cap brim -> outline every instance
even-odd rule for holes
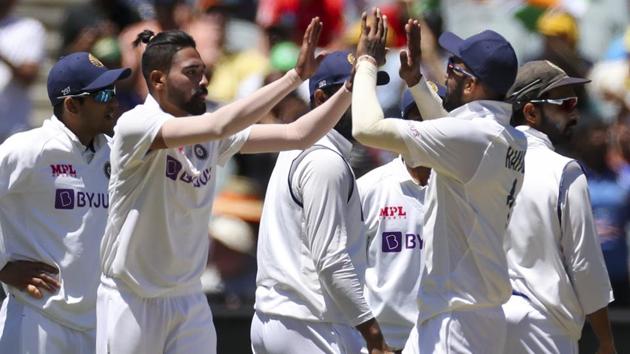
[[[91,83],[87,86],[81,90],[88,92],[94,91],[113,85],[117,81],[129,77],[131,73],[131,69],[127,68],[122,68],[120,69],[114,69],[106,71]]]
[[[458,57],[460,57],[460,49],[463,39],[451,32],[443,32],[439,37],[438,41],[441,47]]]
[[[582,78],[568,77],[566,77],[550,85],[539,93],[542,94],[547,92],[555,88],[566,86],[574,85],[578,85],[585,84],[591,82],[591,80]]]
[[[379,86],[388,84],[390,81],[390,77],[387,72],[383,71],[378,71],[377,76],[377,83],[375,84],[379,85]]]

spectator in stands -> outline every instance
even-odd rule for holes
[[[614,294],[615,301],[610,306],[630,306],[630,277],[628,267],[628,249],[626,241],[626,228],[630,219],[630,169],[626,163],[615,170],[610,166],[611,148],[611,130],[607,124],[600,122],[593,122],[582,127],[578,130],[574,140],[576,153],[581,161],[587,177],[596,226]]]
[[[42,24],[36,20],[17,16],[11,13],[18,0],[2,0],[0,4],[0,142],[4,141],[8,136],[16,132],[28,129],[32,103],[28,89],[34,82],[40,69],[40,65],[44,57],[46,33]]]
[[[91,0],[91,1],[74,5],[67,8],[60,29],[62,40],[60,51],[62,55],[78,51],[89,51],[101,37],[116,37],[120,31],[130,25],[141,20],[138,13],[123,0]]]

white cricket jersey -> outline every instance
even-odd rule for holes
[[[369,172],[357,181],[367,228],[368,255],[367,268],[365,274],[365,289],[366,299],[379,324],[387,343],[391,348],[402,349],[418,317],[417,303],[421,271],[422,227],[426,186],[419,186],[413,180],[400,156],[388,163]]]
[[[315,144],[327,147],[308,152],[297,162],[290,182],[288,176],[293,162],[303,151],[295,150],[280,153],[268,184],[259,231],[257,256],[258,266],[255,310],[263,313],[290,317],[310,321],[349,324],[355,326],[373,317],[363,295],[362,275],[365,271],[366,249],[360,202],[353,173],[346,161],[353,145],[333,129]],[[290,190],[289,181],[294,194]]]
[[[149,95],[144,103],[122,115],[116,124],[111,153],[112,173],[110,188],[111,207],[106,231],[101,245],[102,267],[105,276],[119,280],[136,295],[147,298],[183,295],[201,291],[200,277],[206,266],[209,243],[207,225],[214,197],[217,164],[223,164],[242,147],[249,134],[247,129],[225,139],[182,147],[149,151],[150,146],[165,121],[176,118],[161,110],[157,102]]]
[[[612,292],[593,218],[586,178],[577,162],[553,151],[553,146],[546,135],[530,127],[517,127],[527,135],[528,148],[525,160],[525,177],[522,189],[517,198],[507,233],[505,245],[510,273],[510,279],[514,290],[526,295],[532,305],[575,340],[580,339],[585,316],[607,306],[613,299]]]
[[[449,117],[421,122],[396,120],[398,128],[410,152],[405,161],[412,166],[422,165],[433,168],[425,201],[423,265],[419,298],[419,324],[432,317],[444,312],[498,306],[507,301],[511,293],[503,242],[511,207],[522,184],[526,146],[526,139],[522,133],[509,126],[512,105],[495,101],[474,101],[450,112]]]
[[[106,224],[109,201],[107,191],[109,175],[109,152],[108,140],[104,135],[96,136],[93,145],[94,151],[86,148],[66,126],[54,116],[44,122],[42,127],[14,135],[0,145],[0,270],[9,261],[24,260],[44,262],[58,268],[61,287],[57,293],[42,292],[44,296],[38,300],[15,288],[5,285],[5,289],[19,301],[40,311],[49,318],[70,328],[82,331],[93,330],[96,325],[96,293],[99,282],[100,269],[98,264],[99,246]]]

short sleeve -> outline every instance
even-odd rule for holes
[[[222,166],[235,154],[240,151],[240,150],[249,137],[251,127],[249,127],[227,138],[221,140],[219,144],[219,155],[218,164]]]
[[[122,167],[139,163],[143,161],[162,126],[167,120],[173,117],[165,112],[153,112],[143,115],[138,112],[134,114],[123,115],[117,123],[113,140],[112,160],[116,160],[114,156],[118,157],[118,167]]]
[[[407,164],[413,167],[422,166],[429,167],[440,173],[464,183],[468,182],[475,174],[489,143],[487,135],[482,131],[472,121],[446,117],[423,122],[399,120],[395,120],[399,134],[405,143],[408,153],[403,155]]]
[[[35,163],[37,154],[31,151],[32,146],[30,146],[21,139],[17,139],[21,134],[8,139],[0,147],[0,199],[10,193],[19,191],[24,182],[30,174]]]
[[[561,244],[564,266],[567,271],[584,312],[590,314],[604,307],[613,300],[612,291],[593,217],[591,204],[586,177],[577,162],[570,162],[563,172],[563,184],[566,188],[566,192],[560,190],[560,195],[564,196],[560,201],[562,212],[561,224],[562,229]]]

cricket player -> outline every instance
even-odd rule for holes
[[[418,317],[417,298],[420,284],[421,258],[421,251],[423,244],[422,228],[424,211],[424,200],[431,169],[421,166],[413,168],[407,166],[401,156],[392,161],[369,172],[357,181],[367,232],[367,267],[365,273],[365,297],[380,326],[387,343],[396,352],[401,352]],[[401,115],[404,120],[423,121],[410,90],[405,90],[401,102]]]
[[[214,197],[216,167],[238,152],[250,153],[305,148],[315,142],[336,124],[351,101],[350,92],[340,92],[319,108],[286,125],[252,125],[317,69],[319,60],[313,55],[321,29],[319,18],[314,18],[305,33],[296,67],[278,80],[260,89],[248,97],[225,106],[212,113],[204,113],[207,81],[205,67],[190,35],[180,31],[167,31],[156,34],[146,30],[137,38],[147,44],[142,60],[142,70],[150,92],[145,103],[122,115],[116,128],[111,152],[112,174],[110,185],[111,206],[108,223],[101,249],[103,275],[98,295],[97,352],[102,353],[216,353],[216,336],[209,307],[202,291],[200,278],[206,266],[208,246],[207,223]]]
[[[363,17],[363,31],[357,51],[358,60],[352,106],[353,135],[363,144],[400,153],[409,166],[423,165],[433,169],[425,199],[423,266],[420,280],[419,313],[416,328],[411,334],[403,353],[455,352],[460,353],[503,353],[506,333],[506,321],[501,305],[509,299],[511,292],[503,243],[505,230],[513,203],[522,183],[526,142],[524,135],[510,126],[511,106],[501,101],[516,77],[518,63],[512,46],[499,34],[488,30],[463,40],[448,31],[439,37],[440,45],[453,54],[448,65],[444,106],[449,112],[448,117],[419,122],[385,118],[376,98],[374,81],[378,63],[383,55],[386,21],[376,9],[369,22]],[[427,88],[421,82],[419,38],[419,24],[411,20],[407,23],[408,49],[402,52],[400,73],[413,93]]]
[[[41,127],[13,135],[0,146],[0,278],[8,295],[0,311],[0,353],[83,354],[95,353],[96,309],[96,296],[100,273],[98,261],[100,242],[105,228],[109,203],[108,182],[110,175],[110,156],[109,139],[105,134],[111,134],[118,116],[114,83],[130,75],[130,69],[109,70],[93,56],[83,51],[63,57],[51,69],[48,76],[47,91],[54,113]]]
[[[348,162],[352,146],[351,133],[350,102],[346,102],[346,113],[336,127],[309,149],[284,152],[279,155],[267,189],[260,226],[257,256],[258,266],[255,313],[251,329],[252,349],[255,354],[278,354],[359,353],[365,343],[372,353],[381,353],[386,349],[380,329],[363,295],[363,277],[366,261],[366,245],[360,200],[353,172]],[[309,81],[312,108],[320,107],[341,91],[349,94],[354,57],[349,52],[334,52],[325,58],[318,70]],[[388,79],[381,74],[381,83],[386,83]]]
[[[560,68],[548,61],[531,61],[521,67],[514,85],[508,94],[508,100],[514,104],[512,123],[527,136],[528,146],[525,161],[525,176],[522,189],[516,200],[505,243],[513,295],[503,307],[508,321],[507,353],[521,353],[578,354],[578,344],[585,318],[588,318],[599,342],[598,353],[615,353],[613,338],[608,319],[607,304],[613,301],[613,295],[594,223],[586,178],[579,164],[574,160],[554,152],[554,145],[567,140],[578,119],[576,88],[590,81],[585,79],[570,77]]]

